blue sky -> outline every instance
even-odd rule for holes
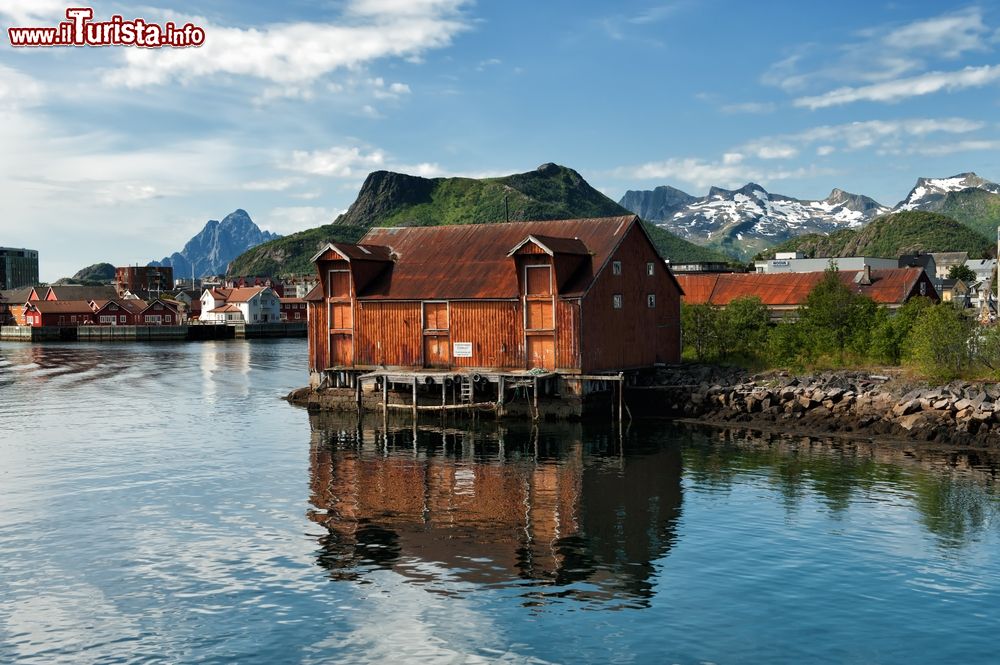
[[[830,3],[686,1],[670,2],[464,2],[460,0],[361,0],[267,3],[225,1],[130,3],[94,2],[95,16],[196,23],[206,30],[206,45],[198,49],[78,48],[13,49],[6,39],[7,26],[56,25],[67,5],[55,0],[0,0],[0,245],[28,246],[42,251],[42,279],[57,279],[93,262],[140,263],[174,252],[206,222],[242,206],[262,227],[285,234],[327,222],[351,203],[367,172],[382,168],[426,175],[494,175],[525,171],[549,161],[571,166],[616,201],[625,191],[669,184],[700,195],[711,185],[737,187],[753,179],[775,193],[819,199],[836,186],[893,204],[903,198],[918,176],[946,176],[967,170],[1000,181],[1000,7],[984,4],[844,2]]]

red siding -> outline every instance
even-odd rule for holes
[[[473,342],[473,358],[452,358],[455,367],[501,368],[521,368],[525,367],[522,308],[518,301],[485,301],[456,301],[451,303],[451,342]]]
[[[420,367],[423,362],[421,311],[421,302],[394,302],[390,301],[376,302],[361,301],[356,303],[355,320],[356,342],[355,346],[356,362],[363,366],[403,366]]]
[[[582,318],[582,368],[584,372],[610,371],[651,366],[656,362],[679,362],[679,289],[669,275],[666,267],[638,224],[632,226],[584,299]],[[622,309],[613,309],[613,294],[622,294]],[[622,275],[613,274],[611,261],[622,261]],[[656,308],[646,306],[649,293],[656,296]],[[653,263],[653,276],[647,274],[647,263]]]

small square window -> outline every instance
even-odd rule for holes
[[[622,275],[622,265],[621,261],[613,261],[612,267],[614,275]]]
[[[656,308],[656,298],[655,294],[647,294],[647,308]]]
[[[649,276],[653,276],[655,272],[655,264],[652,262],[647,262],[646,267],[647,265],[647,275]]]
[[[613,309],[622,309],[623,301],[622,294],[613,294]]]

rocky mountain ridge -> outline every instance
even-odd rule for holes
[[[182,250],[160,260],[149,262],[150,266],[172,266],[177,279],[191,276],[200,277],[225,274],[230,262],[244,252],[265,242],[279,238],[277,234],[261,230],[253,221],[247,212],[240,208],[220,220],[209,220],[200,232],[190,239]]]
[[[969,172],[946,178],[920,178],[907,197],[891,208],[865,195],[855,194],[836,188],[823,200],[804,200],[770,192],[752,182],[734,191],[712,186],[705,197],[695,197],[673,187],[663,186],[648,191],[628,191],[620,201],[621,205],[663,228],[699,245],[719,248],[734,256],[745,259],[760,251],[805,234],[829,235],[843,230],[863,227],[877,217],[893,212],[920,210],[945,212],[978,231],[1000,220],[990,218],[1000,206],[1000,186]],[[985,197],[986,201],[968,202],[969,197]],[[966,216],[961,213],[967,209],[972,210]]]

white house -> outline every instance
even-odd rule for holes
[[[278,295],[269,287],[244,287],[242,288],[218,288],[206,289],[201,296],[201,311],[200,320],[204,322],[247,323],[263,323],[280,321],[280,305]]]

